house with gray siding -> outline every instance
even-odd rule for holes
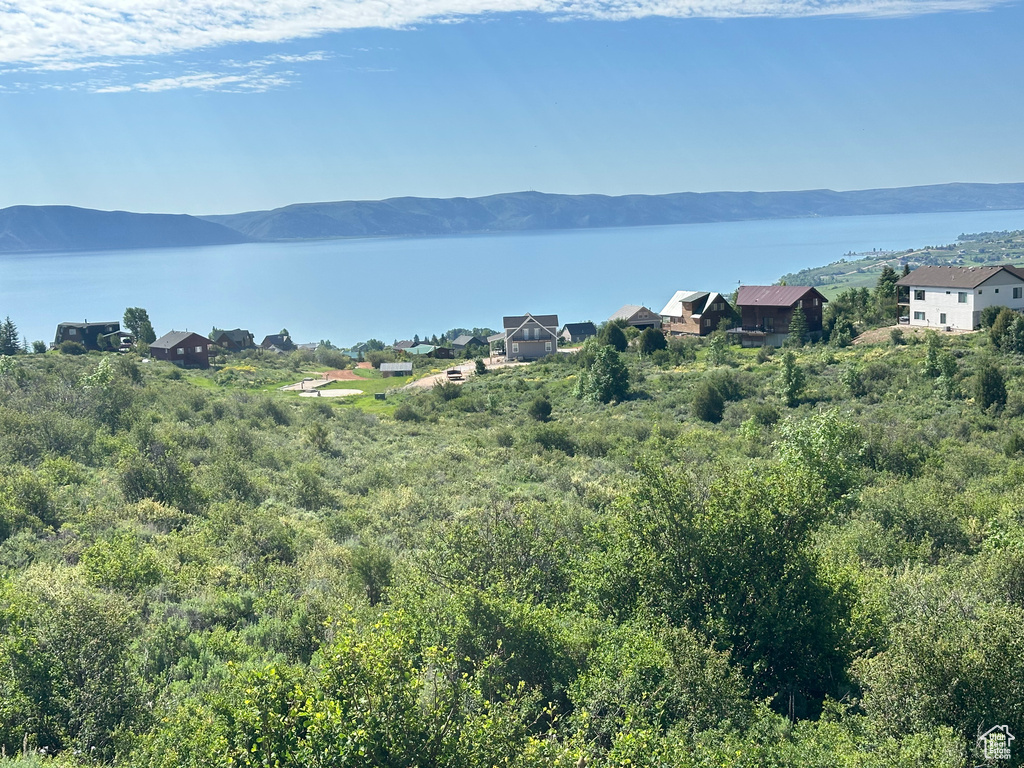
[[[533,315],[528,313],[521,316],[507,316],[503,318],[506,359],[525,361],[538,359],[557,352],[558,348],[558,315]]]

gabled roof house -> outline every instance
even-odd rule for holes
[[[718,292],[680,290],[676,292],[661,311],[662,328],[669,334],[678,335],[688,334],[705,336],[718,329],[723,319],[730,321],[736,317],[735,311],[724,296]]]
[[[566,323],[562,328],[559,335],[561,340],[567,343],[579,343],[593,337],[597,336],[597,329],[592,321],[577,323]]]
[[[187,332],[171,331],[150,344],[150,353],[155,359],[168,361],[183,367],[208,368],[210,346],[214,343],[209,339],[197,333]]]
[[[628,325],[639,329],[654,328],[660,328],[661,324],[660,316],[656,314],[645,306],[635,305],[625,305],[618,310],[609,317],[609,322],[613,322],[623,320]]]
[[[237,328],[230,330],[223,330],[218,333],[213,340],[215,344],[227,350],[236,351],[247,349],[255,347],[255,341],[252,333],[244,329]]]
[[[92,322],[69,322],[61,322],[57,327],[53,347],[59,346],[63,341],[75,341],[84,345],[87,349],[96,350],[100,349],[99,338],[120,331],[120,323],[116,321]]]
[[[1024,312],[1024,270],[1009,264],[973,267],[937,266],[921,266],[897,280],[897,301],[900,311],[900,321],[913,326],[969,330],[979,327],[981,311],[988,306],[1004,306]]]
[[[743,346],[781,346],[787,337],[794,312],[798,309],[802,310],[806,320],[808,331],[813,338],[821,333],[823,305],[828,301],[816,288],[808,286],[739,286],[736,303],[740,318],[740,327],[728,331],[738,336]]]
[[[506,359],[523,361],[534,360],[556,352],[558,348],[558,315],[533,315],[528,313],[521,316],[504,316],[503,321]]]

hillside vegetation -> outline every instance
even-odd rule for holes
[[[246,377],[186,371],[129,356],[37,354],[0,359],[0,743],[10,765],[114,763],[129,766],[750,766],[973,766],[976,733],[999,723],[1024,731],[1024,357],[979,333],[847,347],[809,346],[771,352],[727,347],[718,335],[639,355],[636,342],[622,355],[594,339],[577,352],[419,392],[390,392],[387,401],[342,402],[259,388],[283,374],[247,360]],[[297,352],[284,362],[298,372],[310,359]]]

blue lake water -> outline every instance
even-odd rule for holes
[[[258,339],[287,327],[298,342],[326,339],[343,346],[374,336],[383,340],[438,334],[451,327],[500,326],[503,314],[557,313],[561,322],[605,319],[623,304],[645,304],[657,312],[677,289],[732,291],[738,284],[770,284],[786,273],[835,261],[846,253],[948,244],[963,232],[1024,229],[1024,210],[825,218],[443,237],[361,239],[149,250],[0,255],[0,318],[8,314],[27,338],[51,341],[59,321],[119,320],[127,306],[145,306],[159,335],[171,329],[208,333],[212,326],[249,328]]]

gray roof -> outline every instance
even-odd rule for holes
[[[486,343],[486,340],[479,336],[464,334],[462,334],[451,343],[455,346],[465,346],[473,342],[482,343]]]
[[[558,318],[557,314],[540,315],[535,315],[528,313],[521,316],[507,316],[503,317],[503,326],[506,330],[519,328],[531,318],[544,327],[557,329],[558,323]]]
[[[588,322],[574,323],[566,323],[561,331],[568,331],[571,335],[586,334],[597,335],[596,327],[593,322],[587,321]]]
[[[411,362],[387,362],[381,364],[380,371],[385,372],[412,372],[413,366]]]
[[[248,340],[252,340],[252,335],[248,330],[235,328],[231,330],[223,330],[220,335],[222,336],[226,336],[232,341],[238,344],[244,343]]]
[[[81,328],[87,328],[101,326],[120,326],[119,321],[92,322],[63,322],[59,324],[59,326]]]
[[[170,331],[150,344],[150,348],[169,349],[181,344],[184,340],[190,337],[195,336],[202,340],[202,343],[211,344],[210,340],[203,336],[194,332],[190,332]]]
[[[412,340],[403,340],[395,343],[393,346],[394,349],[407,349],[416,346]]]
[[[632,318],[636,314],[642,310],[645,310],[654,316],[654,313],[646,307],[641,305],[625,305],[608,318],[610,322],[621,319],[628,320]]]
[[[816,289],[810,286],[739,286],[736,304],[740,306],[760,306],[791,307],[806,296],[809,292],[814,292],[824,302],[828,301]]]
[[[1024,281],[1024,270],[1011,265],[1001,265],[972,267],[930,266],[919,267],[897,281],[897,285],[904,286],[917,286],[947,288],[975,288],[1000,272],[1004,271]]]
[[[493,343],[504,340],[506,337],[506,332],[502,331],[487,337],[488,343]]]

